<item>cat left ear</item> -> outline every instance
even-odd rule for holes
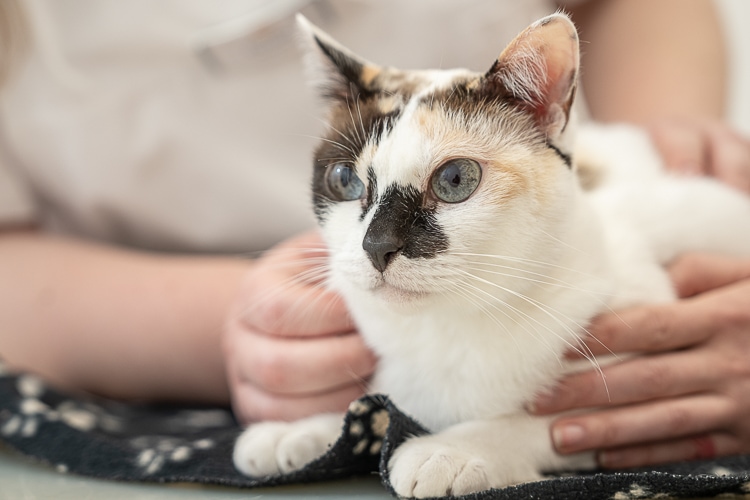
[[[366,96],[374,92],[373,83],[376,77],[382,71],[380,67],[356,55],[306,19],[302,14],[297,14],[296,18],[299,29],[305,39],[309,54],[309,65],[320,94],[326,98],[337,100],[350,100]]]
[[[579,68],[579,40],[575,26],[566,15],[559,13],[544,18],[531,25],[514,39],[506,48],[484,77],[483,82],[489,91],[507,98],[511,98],[533,114],[538,125],[546,131],[548,137],[556,137],[563,132],[568,121],[575,94]]]

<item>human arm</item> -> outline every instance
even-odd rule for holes
[[[605,122],[622,121],[634,123],[646,127],[668,168],[682,173],[711,175],[750,194],[750,141],[721,120],[725,112],[727,96],[727,53],[716,7],[708,0],[692,1],[689,9],[679,0],[652,2],[645,0],[590,0],[568,7],[581,33],[583,60],[582,82],[588,107],[594,119]]]
[[[558,452],[569,453],[585,450],[597,450],[601,466],[616,468],[647,465],[678,460],[704,458],[750,451],[750,425],[746,417],[750,412],[750,366],[747,355],[750,350],[750,259],[695,254],[682,257],[671,266],[670,271],[681,300],[671,304],[644,306],[605,315],[594,321],[587,345],[595,354],[637,353],[641,355],[604,367],[601,374],[594,370],[577,373],[564,378],[554,390],[536,400],[533,410],[540,414],[552,414],[573,409],[600,408],[593,411],[559,418],[553,425],[552,434]]]
[[[112,398],[157,401],[167,400],[219,404],[229,404],[230,392],[239,418],[244,421],[271,418],[292,418],[319,410],[339,410],[364,391],[361,382],[374,368],[374,357],[363,345],[341,305],[310,296],[305,286],[283,290],[278,287],[306,269],[309,263],[296,261],[287,249],[296,239],[255,262],[236,258],[183,256],[138,252],[66,238],[48,236],[34,231],[5,231],[0,237],[0,356],[16,368],[35,372],[63,388],[83,390]],[[306,235],[306,242],[321,246],[315,235]]]
[[[579,30],[582,43],[582,82],[587,105],[594,119],[605,122],[624,121],[646,125],[665,118],[722,118],[726,106],[727,78],[726,50],[719,20],[714,4],[709,0],[693,0],[687,9],[683,0],[590,0],[563,6],[569,10]]]
[[[154,400],[184,400],[215,403],[228,401],[228,392],[219,340],[227,308],[250,264],[244,260],[214,257],[187,257],[140,252],[47,235],[34,231],[9,231],[0,232],[0,337],[0,356],[17,368],[33,371],[66,388],[80,389],[115,398]]]

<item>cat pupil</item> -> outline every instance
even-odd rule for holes
[[[461,181],[461,177],[459,172],[455,171],[457,172],[453,172],[453,174],[449,181],[450,184],[454,187],[458,187]],[[451,167],[451,169],[453,169],[457,170],[457,167]]]
[[[358,199],[364,194],[364,185],[354,172],[352,168],[343,164],[333,164],[327,172],[327,186],[333,198],[339,201],[350,201]]]
[[[341,169],[340,170],[340,180],[341,186],[345,188],[348,187],[351,179],[351,170],[347,168],[343,168]]]
[[[477,188],[480,182],[482,171],[480,166],[476,161],[466,158],[450,160],[437,169],[433,175],[431,183],[433,192],[438,199],[447,203],[458,203],[464,201],[470,197]]]

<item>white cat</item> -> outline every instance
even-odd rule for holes
[[[589,320],[606,309],[675,298],[663,265],[682,252],[698,250],[750,255],[750,198],[708,179],[672,177],[662,172],[659,158],[644,133],[631,127],[583,127],[576,140],[571,111],[578,76],[579,50],[576,29],[567,17],[557,13],[532,24],[512,42],[485,75],[466,71],[404,71],[376,66],[356,56],[301,18],[300,23],[314,51],[330,110],[328,134],[315,153],[313,191],[315,208],[330,255],[330,286],[343,296],[364,338],[381,359],[370,391],[383,393],[434,433],[409,439],[396,450],[388,466],[392,484],[399,495],[423,497],[465,493],[539,479],[542,472],[594,467],[592,455],[560,456],[553,451],[549,436],[549,419],[531,416],[523,409],[539,391],[552,385],[566,370],[564,351],[579,347]],[[262,476],[293,471],[323,453],[340,434],[342,415],[321,415],[295,422],[268,422],[251,425],[237,441],[234,457],[236,467],[247,475]],[[588,180],[584,189],[578,173],[584,167]]]

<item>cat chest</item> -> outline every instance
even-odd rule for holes
[[[428,325],[429,321],[411,321],[409,325],[388,329],[363,331],[364,336],[379,355],[381,360],[370,391],[388,395],[397,405],[430,429],[434,431],[462,421],[493,417],[518,412],[535,392],[552,377],[557,376],[549,368],[558,366],[547,351],[541,351],[532,339],[516,339],[506,333],[499,332],[497,326],[475,322],[450,328],[450,322]]]

